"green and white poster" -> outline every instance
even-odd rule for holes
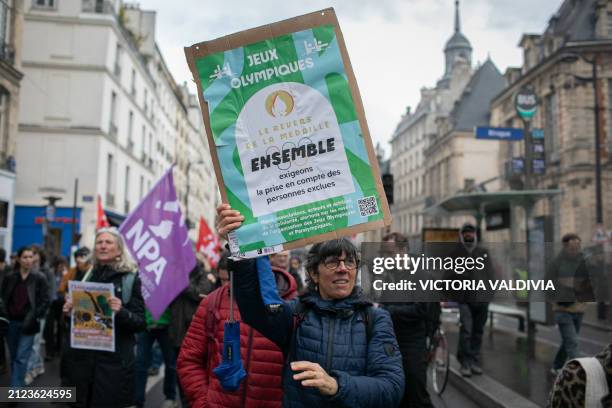
[[[330,9],[185,48],[187,58],[197,84],[205,122],[217,173],[224,200],[245,217],[243,224],[229,239],[233,254],[260,254],[381,227],[389,223],[388,206],[384,197],[369,135],[353,74],[333,10]]]

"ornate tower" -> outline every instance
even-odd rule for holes
[[[455,0],[455,14],[454,33],[451,38],[447,42],[444,50],[445,56],[445,70],[444,75],[441,82],[447,83],[450,78],[453,66],[457,60],[464,60],[470,67],[472,62],[472,48],[469,41],[461,32],[460,26],[459,5],[459,0]]]

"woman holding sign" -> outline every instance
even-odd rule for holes
[[[141,282],[137,275],[136,266],[130,263],[125,250],[124,242],[116,228],[101,228],[96,233],[94,255],[94,267],[87,272],[82,281],[100,283],[113,283],[115,295],[108,300],[108,304],[114,315],[115,344],[114,351],[88,350],[72,347],[69,342],[63,349],[63,353],[60,372],[62,379],[62,386],[76,386],[77,406],[98,407],[124,407],[133,405],[135,384],[135,333],[143,331],[146,326],[145,321],[144,302],[141,292]],[[71,296],[67,296],[63,309],[65,314],[69,314],[73,307]]]
[[[373,307],[371,303],[362,297],[360,288],[355,285],[358,264],[357,249],[348,239],[343,238],[316,244],[311,248],[306,263],[308,290],[298,299],[285,303],[278,313],[270,315],[263,303],[258,289],[257,265],[262,265],[261,260],[248,259],[229,263],[229,268],[234,272],[237,301],[243,320],[279,346],[286,356],[283,374],[284,406],[296,407],[300,406],[395,407],[401,401],[404,385],[404,377],[401,357],[388,312]],[[217,208],[218,217],[217,229],[222,236],[239,227],[243,219],[239,212],[232,210],[226,203]]]

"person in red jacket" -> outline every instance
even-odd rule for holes
[[[224,391],[212,370],[220,364],[222,359],[222,351],[224,322],[229,319],[230,302],[228,283],[210,293],[200,304],[182,344],[177,363],[177,369],[180,382],[191,408],[225,407],[223,408],[243,407],[280,408],[282,401],[282,372],[284,361],[282,352],[276,345],[246,324],[241,323],[241,356],[247,375],[243,380],[238,391],[232,392]],[[291,275],[285,270],[274,268],[278,291],[282,298],[286,300],[294,298],[297,293],[297,284]],[[220,277],[227,275],[227,258],[223,257],[219,263],[218,268]],[[234,305],[235,320],[241,320],[237,305]],[[207,328],[212,326],[214,335],[208,336]]]

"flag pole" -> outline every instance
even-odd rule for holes
[[[234,281],[233,276],[233,271],[229,271],[230,285],[229,292],[230,290],[230,317],[229,321],[233,323],[235,322],[234,317],[234,300],[233,281]]]

